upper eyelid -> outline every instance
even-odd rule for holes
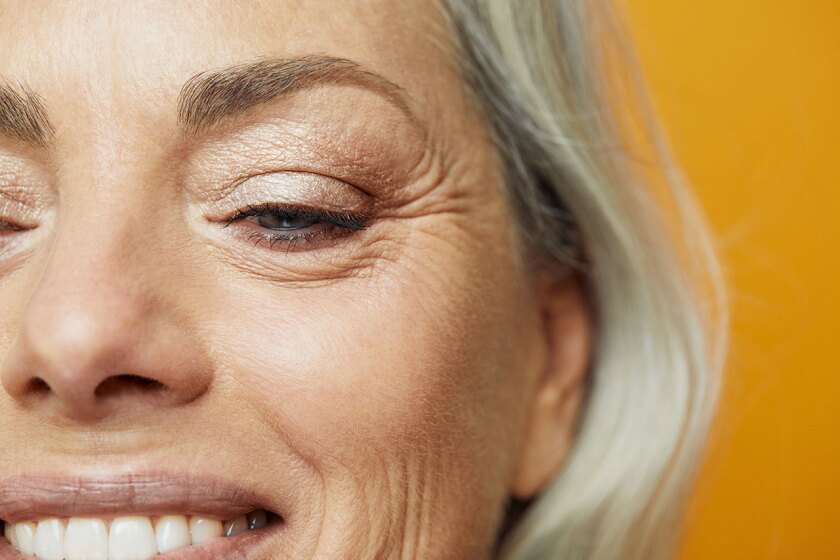
[[[273,169],[256,172],[243,173],[232,180],[226,183],[220,188],[216,188],[211,198],[211,202],[219,202],[237,193],[242,186],[250,182],[256,182],[273,176],[284,177],[284,178],[292,176],[304,178],[305,181],[332,182],[342,184],[358,192],[362,193],[366,192],[362,188],[350,181],[326,174],[304,169],[283,168],[281,169]]]
[[[14,204],[33,212],[41,212],[54,207],[58,201],[58,193],[52,179],[55,170],[44,161],[24,155],[5,151],[0,151],[0,208],[5,204]]]
[[[11,187],[0,184],[0,209],[11,206],[11,207],[24,210],[28,212],[37,211],[41,205],[41,201],[39,196],[28,189]]]
[[[241,184],[250,180],[257,180],[264,177],[275,175],[295,175],[304,176],[313,179],[340,183],[356,189],[363,190],[360,186],[346,179],[339,178],[334,176],[323,173],[305,169],[284,168],[280,169],[267,170],[249,174],[245,174],[234,180],[235,187],[241,186]]]
[[[376,208],[376,200],[344,180],[321,174],[304,171],[274,171],[244,174],[225,185],[208,199],[200,203],[205,213],[212,217],[210,221],[217,221],[232,214],[237,210],[250,206],[265,204],[309,209],[314,212],[331,212],[339,214],[371,215]]]
[[[379,114],[376,119],[358,117],[358,111],[336,106],[332,93],[326,97],[307,94],[276,113],[270,103],[256,113],[240,122],[235,119],[207,137],[187,141],[183,152],[187,165],[187,175],[196,175],[196,188],[205,188],[202,179],[209,167],[227,176],[218,178],[231,182],[226,186],[231,187],[247,179],[251,173],[241,174],[243,161],[248,169],[262,174],[277,169],[319,173],[344,182],[376,198],[390,198],[397,187],[411,180],[419,162],[430,152],[425,131],[419,134],[411,120],[392,112],[390,105],[373,114]],[[347,90],[350,94],[364,93],[364,99],[373,98],[378,105],[382,101],[357,88]],[[336,92],[337,99],[346,99],[345,91]],[[405,141],[393,143],[394,136]],[[337,84],[324,84],[331,88]]]
[[[20,202],[15,199],[0,197],[0,225],[12,226],[16,230],[26,230],[33,229],[38,226],[39,221],[44,217],[44,213],[24,202]]]
[[[24,206],[29,206],[30,203],[25,200],[21,197],[14,196],[14,191],[7,189],[0,189],[0,201],[6,200],[7,201]]]

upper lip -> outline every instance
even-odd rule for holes
[[[250,490],[222,478],[200,477],[182,473],[147,472],[126,474],[106,475],[48,476],[22,476],[0,480],[0,519],[10,523],[56,517],[110,517],[127,514],[153,516],[172,514],[204,516],[225,520],[256,510],[267,510],[282,516],[277,507],[272,507],[265,498]]]

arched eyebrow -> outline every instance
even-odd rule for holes
[[[425,132],[419,120],[410,108],[408,96],[400,86],[348,59],[314,55],[288,59],[265,59],[198,74],[187,81],[182,88],[178,100],[178,121],[183,130],[190,134],[202,132],[228,119],[242,114],[256,106],[275,101],[298,90],[325,84],[346,84],[364,87],[377,93],[401,110],[421,133]],[[0,81],[0,136],[45,148],[51,143],[54,132],[43,99],[27,86],[12,86]]]
[[[188,134],[200,133],[259,105],[279,100],[286,95],[306,88],[327,84],[347,84],[367,88],[380,95],[407,115],[414,125],[422,130],[418,120],[410,109],[407,96],[402,88],[380,75],[365,69],[357,63],[347,59],[313,55],[288,59],[265,59],[198,74],[186,82],[181,91],[178,101],[178,118],[180,126]]]
[[[40,147],[45,147],[50,143],[54,131],[43,102],[35,92],[24,86],[13,86],[0,82],[0,136],[20,141]]]

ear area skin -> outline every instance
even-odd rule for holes
[[[510,496],[518,500],[529,500],[541,492],[561,469],[571,447],[585,395],[587,375],[591,359],[593,332],[592,316],[581,278],[576,274],[558,274],[554,271],[545,271],[538,280],[539,300],[545,359],[535,384],[517,467],[511,480]]]

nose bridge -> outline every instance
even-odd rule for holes
[[[116,410],[114,394],[146,403],[175,403],[193,400],[209,386],[209,366],[182,317],[177,317],[172,297],[167,295],[167,281],[172,284],[171,271],[163,272],[155,264],[164,258],[150,235],[145,235],[137,210],[139,203],[109,192],[88,198],[88,203],[69,206],[57,219],[48,256],[37,284],[26,303],[16,338],[0,371],[5,390],[19,401],[37,407],[48,407],[62,414],[79,418],[102,417]],[[144,387],[154,387],[157,399],[150,399],[133,390],[121,390],[142,378]],[[117,391],[102,391],[106,385]]]
[[[73,217],[68,217],[56,235],[56,240],[40,279],[26,306],[20,326],[19,341],[31,358],[34,366],[53,371],[55,375],[72,376],[78,384],[94,377],[80,373],[108,367],[109,362],[114,363],[143,327],[142,321],[152,319],[141,315],[143,291],[131,283],[130,260],[123,249],[126,233],[118,228],[94,228],[82,221],[67,224]]]

